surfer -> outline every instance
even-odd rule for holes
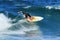
[[[31,15],[28,13],[21,11],[17,12],[20,13],[22,13],[26,19],[28,19],[32,20],[33,19]]]
[[[29,22],[34,22],[39,21],[43,19],[43,17],[35,16],[31,16],[30,14],[23,11],[20,11],[18,12],[20,16],[21,13],[23,17]]]

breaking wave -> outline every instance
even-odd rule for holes
[[[32,33],[39,34],[41,33],[38,28],[39,28],[38,24],[37,26],[36,23],[32,23],[28,22],[24,19],[20,20],[14,24],[10,23],[11,21],[12,23],[12,20],[8,18],[3,14],[0,14],[0,34],[28,34]]]
[[[55,8],[53,9],[60,9],[60,6],[44,6],[49,9]]]

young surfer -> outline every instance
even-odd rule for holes
[[[30,14],[22,11],[17,12],[20,13],[22,13],[27,20],[29,19],[32,20],[33,18]]]

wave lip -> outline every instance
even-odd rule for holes
[[[55,8],[53,9],[60,9],[60,6],[44,6],[49,9]]]
[[[22,7],[26,9],[32,7],[30,6],[25,6],[27,7]]]

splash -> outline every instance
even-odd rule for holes
[[[9,23],[10,19],[9,19],[2,13],[0,13],[0,31],[4,30],[8,28],[13,24]]]
[[[11,20],[12,23],[12,20],[4,15],[3,13],[0,13],[0,34],[24,34],[24,32],[20,30],[17,31],[15,30],[16,31],[8,30],[10,27],[13,27],[13,24],[10,23]]]
[[[12,35],[10,34],[14,35],[18,35],[31,36],[41,36],[42,34],[41,30],[39,30],[39,26],[35,23],[32,23],[28,22],[24,19],[23,19],[21,20],[20,20],[16,23],[10,27],[9,27],[7,31],[0,33],[3,34],[7,34]]]

